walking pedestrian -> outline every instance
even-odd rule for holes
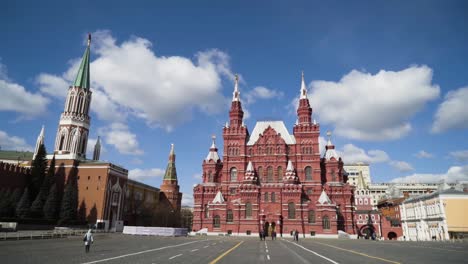
[[[295,233],[295,240],[298,241],[299,236],[299,232],[296,228]]]
[[[92,233],[92,229],[89,229],[87,233],[84,236],[83,240],[85,243],[85,252],[88,253],[90,249],[90,245],[93,243],[94,239]]]

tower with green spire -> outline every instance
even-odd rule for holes
[[[171,144],[171,148],[169,156],[168,164],[166,168],[166,171],[164,176],[162,185],[160,187],[161,196],[162,202],[165,202],[170,208],[173,212],[180,213],[182,196],[182,193],[179,192],[179,187],[178,182],[175,161],[175,157],[176,159],[174,148],[174,144]]]
[[[56,154],[59,159],[85,159],[90,123],[90,118],[89,113],[92,93],[90,89],[90,56],[91,34],[88,34],[87,46],[83,55],[77,75],[73,84],[69,87],[64,109],[61,115],[55,142],[54,154]]]

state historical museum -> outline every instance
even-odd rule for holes
[[[343,162],[337,154],[328,134],[328,141],[324,155],[320,156],[319,142],[320,130],[319,124],[312,120],[312,109],[308,99],[304,76],[302,77],[296,123],[293,127],[293,133],[290,134],[283,121],[258,121],[251,134],[244,123],[237,76],[235,84],[228,122],[223,129],[223,138],[224,142],[223,159],[219,156],[214,139],[208,154],[203,161],[203,182],[194,186],[194,209],[193,230],[212,234],[257,235],[262,229],[268,236],[274,232],[279,236],[297,230],[304,236],[336,237],[339,229],[348,233],[354,233],[353,216],[353,187],[347,183],[347,177],[343,168]]]

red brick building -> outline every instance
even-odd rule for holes
[[[320,156],[319,142],[320,126],[312,118],[312,109],[309,102],[303,75],[297,112],[297,120],[291,135],[282,121],[263,121],[257,122],[251,134],[243,122],[243,112],[241,103],[237,76],[229,116],[229,121],[223,129],[223,138],[224,142],[223,159],[219,156],[214,140],[207,157],[203,161],[203,183],[194,186],[194,212],[193,227],[194,231],[204,230],[210,233],[229,233],[242,235],[257,234],[262,228],[267,235],[275,231],[278,235],[287,234],[294,230],[308,236],[323,236],[336,237],[339,229],[349,233],[354,233],[352,213],[353,187],[346,183],[346,178],[343,168],[343,163],[329,137],[324,156]]]
[[[379,201],[377,206],[382,218],[381,225],[382,232],[382,236],[386,238],[391,240],[401,238],[403,235],[403,231],[401,223],[400,205],[409,197],[406,192],[404,197],[389,198]]]

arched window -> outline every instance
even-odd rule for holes
[[[331,175],[332,181],[336,181],[336,174],[335,170],[331,170]]]
[[[328,216],[324,216],[322,220],[322,225],[323,229],[327,229],[326,230],[330,229],[330,222]]]
[[[267,202],[268,202],[269,198],[269,195],[267,191],[264,195],[264,201]]]
[[[82,141],[81,150],[80,152],[83,154],[86,154],[86,148],[87,138],[85,134]]]
[[[63,133],[60,137],[59,150],[63,150],[64,146],[65,135]]]
[[[230,209],[227,210],[227,215],[226,222],[231,223],[233,222],[233,211]]]
[[[308,223],[314,223],[316,222],[315,215],[315,211],[313,210],[309,210],[308,219]]]
[[[311,181],[312,179],[312,168],[309,166],[308,165],[305,169],[305,177],[306,181]]]
[[[233,181],[237,181],[237,170],[234,166],[232,169],[231,167],[230,176],[230,180]]]
[[[273,182],[273,168],[274,167],[271,166],[267,167],[267,182]]]
[[[271,202],[274,202],[272,203],[276,202],[276,199],[275,194],[273,191],[271,194]]]
[[[295,219],[295,204],[293,202],[289,202],[291,203],[288,203],[288,218],[291,219]]]
[[[246,218],[251,218],[252,216],[252,204],[249,202],[247,202],[245,206],[245,214]]]
[[[80,113],[81,113],[82,109],[83,99],[83,95],[80,93],[78,96],[78,103],[77,112]]]
[[[209,209],[208,204],[205,204],[204,209],[204,216],[205,218],[209,218]]]
[[[73,91],[70,95],[70,99],[69,99],[67,112],[71,112],[72,111],[75,99],[75,94]]]
[[[213,180],[212,171],[210,171],[212,170],[208,171],[208,182],[213,182]]]
[[[263,169],[260,165],[260,167],[258,167],[257,171],[257,175],[259,179],[263,180],[262,176],[263,178]]]
[[[278,176],[277,174],[278,178],[278,181],[281,181],[283,176],[283,169],[280,165],[277,169],[277,172]]]
[[[213,227],[215,228],[219,228],[220,226],[220,217],[221,216],[217,215],[215,217],[214,215],[213,222]]]

